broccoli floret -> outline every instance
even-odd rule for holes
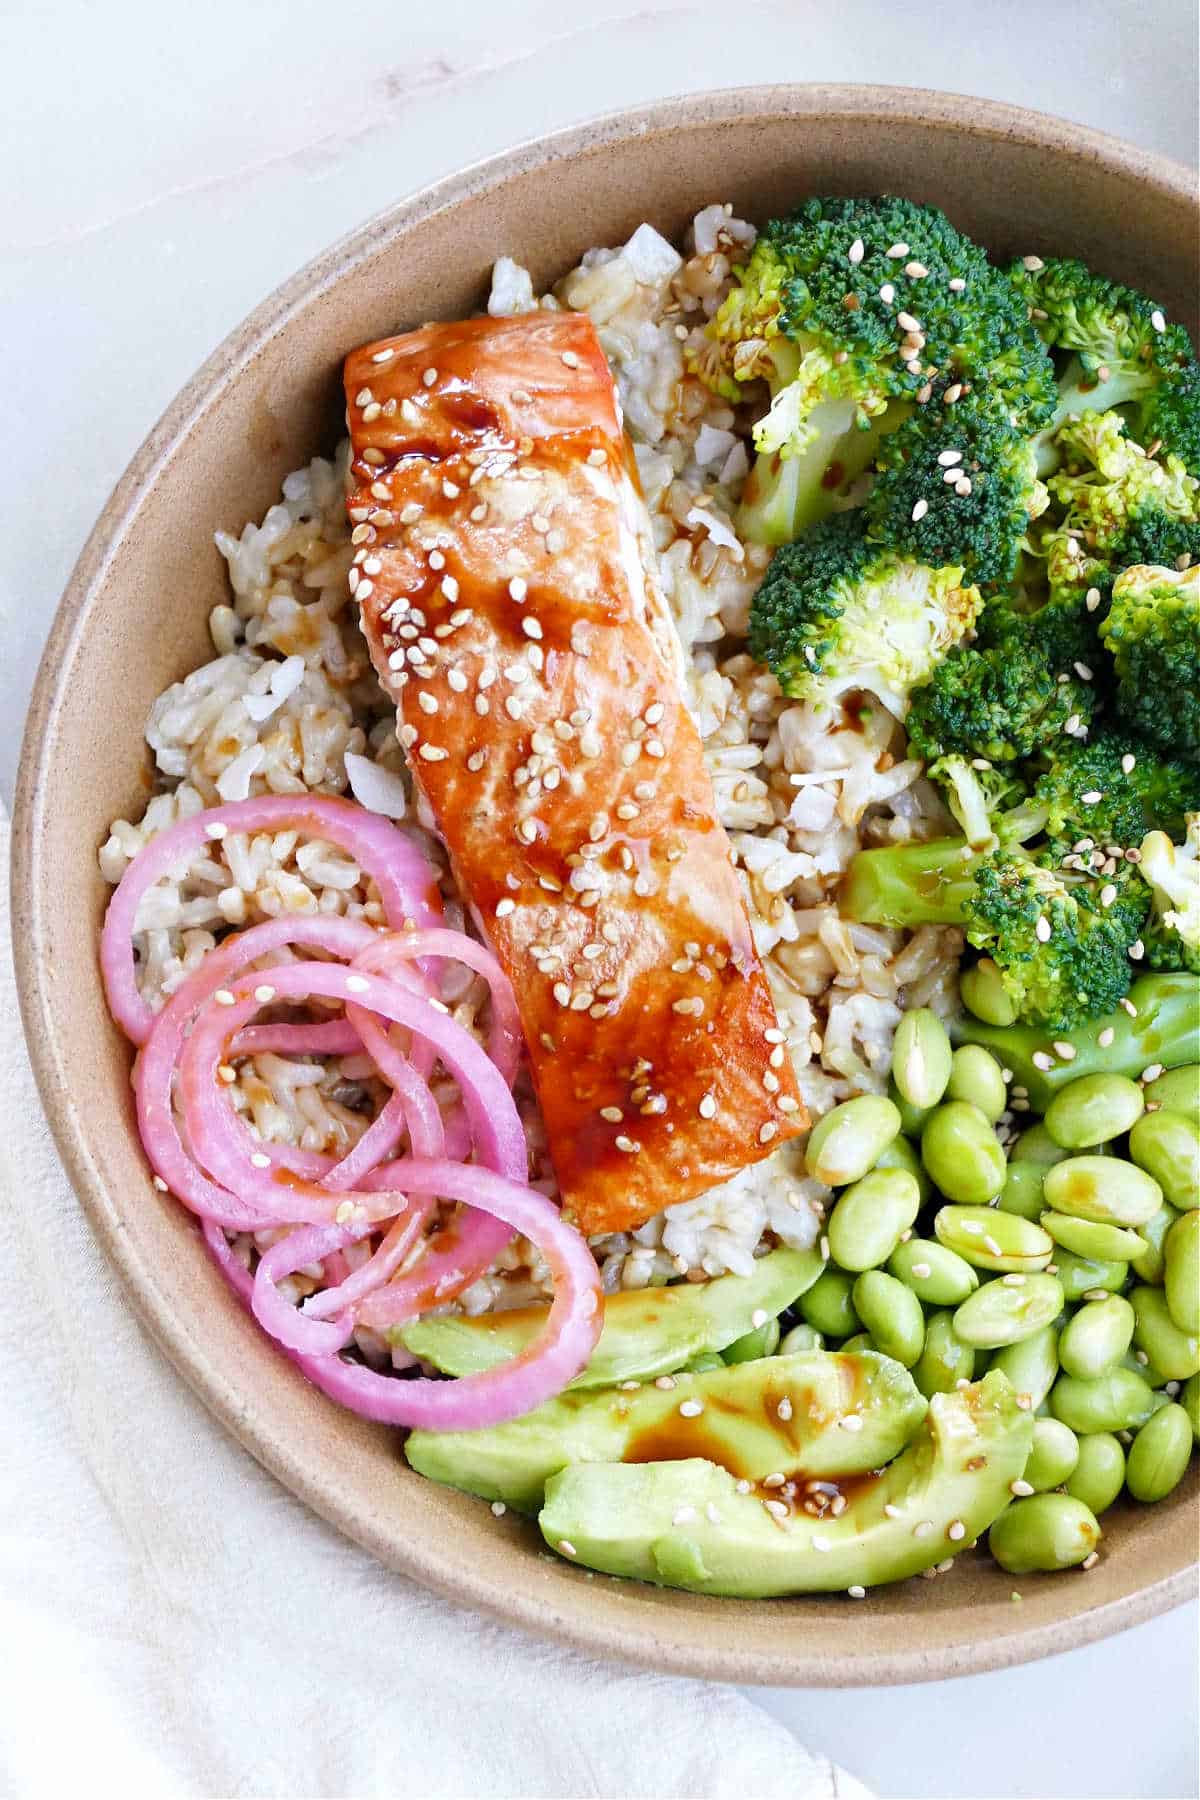
[[[1137,566],[1124,570],[1115,580],[1110,611],[1100,628],[1100,638],[1112,656],[1117,678],[1117,708],[1127,724],[1170,750],[1181,753],[1200,751],[1200,566],[1181,571],[1161,567]]]
[[[1072,414],[1127,407],[1134,437],[1148,445],[1157,440],[1195,471],[1200,473],[1200,372],[1187,334],[1180,326],[1167,324],[1162,311],[1150,298],[1094,273],[1078,260],[1026,258],[1011,267],[1010,277],[1029,307],[1031,320],[1048,346],[1068,358],[1060,375],[1056,422]]]
[[[1131,980],[1130,950],[1135,948],[1150,908],[1148,890],[1129,864],[1109,874],[1062,868],[1034,853],[1004,845],[980,854],[958,839],[860,852],[851,864],[841,899],[841,913],[854,920],[897,927],[927,923],[954,924],[964,929],[969,943],[992,959],[1021,1018],[1065,1031],[1098,1013],[1110,1011],[1127,991]]]
[[[869,535],[932,566],[961,563],[971,579],[981,583],[1008,579],[1013,573],[1028,524],[1045,510],[1050,496],[1038,478],[1035,446],[1012,426],[1009,416],[988,388],[977,388],[950,406],[935,402],[920,409],[881,444],[877,461],[878,472],[865,503]]]
[[[1069,727],[1072,733],[1085,731],[1098,705],[1094,685],[1071,673],[1065,680],[1029,625],[1014,614],[1002,630],[993,623],[994,639],[981,647],[960,645],[952,649],[934,670],[931,678],[913,692],[907,725],[912,752],[929,761],[952,753],[1003,764],[1033,756],[1047,740],[1055,739]]]
[[[1146,961],[1154,969],[1181,969],[1200,974],[1200,809],[1188,816],[1182,843],[1175,843],[1165,831],[1150,832],[1142,842],[1139,871],[1150,887],[1154,907],[1143,933]]]
[[[998,841],[1015,842],[1036,834],[1043,822],[1041,810],[1028,808],[1026,786],[1011,763],[998,768],[981,760],[953,754],[939,758],[928,766],[926,774],[942,786],[948,806],[972,849],[981,849]]]
[[[1200,807],[1200,766],[1181,759],[1167,760],[1155,746],[1128,735],[1102,731],[1086,742],[1064,738],[1046,750],[1046,766],[1033,787],[1032,806],[1043,811],[1043,827],[1051,848],[1059,857],[1074,853],[1076,844],[1086,843],[1083,866],[1101,865],[1109,848],[1136,850],[1146,833],[1157,827],[1171,833],[1181,831],[1186,814]]]
[[[935,381],[953,385],[986,380],[1019,429],[1033,431],[1051,418],[1057,398],[1051,361],[1013,285],[937,209],[887,197],[871,199],[810,199],[789,217],[769,222],[709,329],[721,359],[715,372],[708,357],[692,360],[697,373],[728,397],[744,381],[766,378],[773,401],[755,430],[756,448],[770,461],[756,473],[741,522],[745,533],[769,542],[785,541],[844,501],[855,476],[870,467],[879,438],[929,399]]]
[[[910,688],[927,677],[937,660],[971,628],[981,603],[978,589],[965,583],[961,567],[931,568],[868,541],[858,514],[840,514],[819,523],[796,542],[778,549],[752,602],[749,629],[750,653],[768,664],[786,693],[799,697],[831,699],[850,688],[871,689],[898,716],[904,712]]]

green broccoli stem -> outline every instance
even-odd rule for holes
[[[809,420],[818,435],[799,456],[785,457],[776,452],[760,453],[747,478],[738,515],[739,532],[746,540],[773,546],[794,541],[799,534],[837,509],[846,507],[849,488],[873,465],[882,439],[898,428],[913,411],[910,403],[894,402],[864,427],[855,423],[856,407],[853,401],[834,400],[815,406]]]
[[[1059,395],[1053,420],[1034,438],[1038,478],[1044,480],[1060,466],[1062,458],[1053,441],[1061,426],[1070,418],[1086,412],[1105,412],[1142,398],[1155,387],[1156,377],[1152,371],[1118,370],[1102,382],[1093,371],[1086,370],[1078,357],[1073,357],[1058,380]]]
[[[991,1026],[965,1013],[951,1028],[955,1043],[982,1045],[1013,1073],[1014,1083],[1027,1087],[1032,1110],[1041,1114],[1058,1090],[1085,1074],[1118,1073],[1135,1079],[1154,1064],[1167,1069],[1200,1061],[1200,975],[1180,972],[1146,975],[1134,983],[1127,998],[1135,1013],[1120,1009],[1068,1032],[1052,1035],[1068,1039],[1076,1053],[1071,1059],[1055,1058],[1049,1070],[1040,1066],[1034,1057],[1047,1054],[1049,1034],[1044,1027],[1019,1023],[1008,1026]]]
[[[961,837],[858,852],[851,862],[840,895],[841,915],[855,921],[895,927],[909,927],[925,924],[961,925],[974,885],[974,873],[979,857]]]

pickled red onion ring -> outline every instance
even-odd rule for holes
[[[145,892],[193,852],[213,845],[229,833],[298,829],[347,851],[377,883],[388,924],[398,931],[408,919],[420,926],[438,925],[441,911],[433,871],[411,839],[385,819],[338,797],[308,796],[261,796],[206,810],[182,820],[150,840],[128,866],[109,903],[101,938],[100,959],[109,1008],[116,1022],[135,1044],[145,1043],[155,1016],[138,991],[132,942],[138,907]]]
[[[349,960],[376,941],[376,932],[366,924],[337,917],[297,916],[272,920],[239,933],[208,952],[202,963],[180,986],[153,1020],[151,1032],[139,1055],[134,1077],[138,1126],[144,1148],[155,1173],[181,1201],[197,1214],[234,1230],[255,1230],[273,1222],[263,1211],[208,1178],[185,1147],[176,1124],[172,1099],[174,1073],[192,1016],[212,992],[262,956],[287,944],[322,948]]]
[[[329,963],[305,962],[270,970],[271,1000],[294,1001],[320,996],[348,1001],[405,1027],[428,1041],[458,1083],[478,1154],[489,1166],[519,1180],[525,1176],[527,1156],[524,1132],[508,1087],[496,1067],[466,1030],[412,989],[384,977]],[[262,1003],[254,996],[261,977],[243,974],[223,992],[232,996],[233,1004],[223,1004],[215,995],[201,1004],[178,1060],[178,1092],[192,1153],[211,1178],[261,1210],[263,1218],[283,1212],[294,1222],[328,1222],[341,1203],[336,1194],[299,1178],[283,1183],[281,1169],[262,1166],[246,1154],[230,1107],[223,1099],[216,1073],[229,1039],[248,1023]],[[371,1218],[389,1216],[387,1198],[364,1190],[357,1202]],[[252,1153],[270,1163],[266,1151]]]
[[[554,1277],[554,1294],[544,1330],[513,1359],[490,1370],[450,1381],[421,1378],[395,1379],[333,1354],[304,1358],[301,1366],[312,1381],[331,1397],[362,1416],[383,1423],[434,1430],[470,1430],[504,1422],[524,1414],[562,1390],[585,1365],[600,1334],[603,1319],[599,1270],[584,1239],[543,1195],[480,1167],[445,1162],[412,1160],[395,1167],[407,1193],[460,1200],[495,1217],[529,1238],[543,1255]]]
[[[487,1052],[510,1086],[515,1079],[523,1040],[518,1012],[511,984],[494,955],[482,944],[444,926],[398,932],[376,938],[375,942],[356,958],[356,966],[363,970],[394,976],[406,965],[416,961],[455,960],[485,978],[491,995],[491,1016]],[[360,1007],[347,1006],[347,1017],[355,1021],[363,1013]]]

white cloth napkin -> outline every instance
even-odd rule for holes
[[[0,942],[0,1390],[5,1395],[0,1447],[0,1792],[28,1800],[45,1795],[355,1796],[706,1797],[866,1800],[867,1792],[736,1691],[594,1662],[452,1607],[384,1569],[310,1513],[221,1432],[138,1326],[74,1199],[45,1126],[20,1032],[13,981],[5,879]],[[0,874],[7,868],[8,825],[0,811]]]

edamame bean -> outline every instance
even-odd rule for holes
[[[972,967],[961,972],[959,986],[962,1003],[975,1017],[988,1024],[1001,1027],[1013,1024],[1017,1016],[1017,1007],[1006,991],[999,969],[992,959],[984,957],[979,959]]]
[[[907,1137],[918,1141],[925,1123],[933,1109],[914,1106],[902,1096],[893,1076],[889,1078],[888,1097],[896,1108],[901,1120],[901,1130]]]
[[[956,1306],[979,1286],[979,1276],[965,1259],[935,1240],[912,1238],[894,1250],[887,1264],[889,1272],[911,1289],[925,1306]]]
[[[1117,1364],[1095,1379],[1081,1379],[1061,1374],[1049,1392],[1050,1413],[1080,1435],[1098,1432],[1128,1430],[1140,1426],[1156,1409],[1155,1398],[1147,1382],[1132,1371]]]
[[[1130,1297],[1136,1320],[1133,1336],[1135,1346],[1145,1351],[1154,1367],[1171,1380],[1183,1381],[1200,1371],[1200,1336],[1180,1330],[1171,1317],[1163,1290],[1155,1287],[1137,1286]]]
[[[1194,1438],[1200,1442],[1200,1374],[1190,1377],[1181,1391],[1180,1400],[1190,1420]]]
[[[1159,1184],[1167,1201],[1182,1210],[1200,1207],[1200,1123],[1176,1111],[1161,1109],[1141,1117],[1129,1135],[1129,1152],[1132,1160]]]
[[[954,1050],[946,1092],[947,1098],[968,1103],[977,1107],[993,1125],[1007,1108],[1008,1100],[1007,1089],[1001,1065],[989,1051],[979,1045],[963,1045]]]
[[[1181,1214],[1168,1231],[1163,1246],[1165,1299],[1171,1319],[1180,1330],[1192,1336],[1200,1334],[1200,1211],[1190,1210]]]
[[[998,1196],[1004,1186],[1006,1167],[1004,1153],[986,1116],[973,1104],[955,1100],[940,1105],[927,1121],[921,1135],[921,1159],[938,1189],[950,1200],[979,1206]]]
[[[1021,1163],[1009,1162],[1005,1182],[997,1203],[999,1209],[1033,1221],[1040,1221],[1044,1209],[1043,1186],[1044,1167],[1031,1161]]]
[[[762,1359],[774,1355],[780,1344],[781,1331],[778,1318],[771,1318],[763,1325],[752,1330],[725,1347],[721,1354],[725,1364],[738,1364]]]
[[[1047,1326],[1030,1337],[999,1350],[992,1360],[992,1366],[1006,1375],[1020,1398],[1025,1397],[1033,1411],[1043,1404],[1059,1372],[1058,1347],[1058,1333],[1054,1326]]]
[[[1144,1239],[1131,1229],[1094,1222],[1051,1211],[1040,1213],[1039,1222],[1057,1243],[1081,1256],[1114,1261],[1131,1260],[1145,1249]]]
[[[1165,1200],[1163,1205],[1153,1218],[1141,1227],[1138,1234],[1143,1239],[1143,1248],[1131,1261],[1131,1267],[1140,1280],[1150,1285],[1157,1285],[1163,1282],[1165,1265],[1163,1249],[1166,1236],[1171,1226],[1181,1214]]]
[[[925,1338],[920,1357],[912,1369],[913,1379],[920,1392],[928,1399],[935,1393],[952,1391],[960,1380],[970,1381],[974,1378],[977,1358],[973,1348],[963,1343],[954,1332],[952,1314],[948,1311],[938,1311],[931,1314],[926,1321]]]
[[[1052,1139],[1043,1123],[1039,1122],[1032,1125],[1020,1135],[1010,1150],[1010,1162],[1020,1164],[1031,1162],[1048,1167],[1065,1160],[1067,1152]]]
[[[682,1366],[686,1371],[695,1373],[708,1372],[726,1367],[726,1363],[722,1355],[714,1351],[705,1350],[699,1353]]]
[[[1092,1074],[1071,1082],[1055,1094],[1046,1109],[1043,1121],[1047,1131],[1056,1143],[1069,1150],[1080,1150],[1106,1143],[1128,1131],[1144,1112],[1145,1102],[1141,1086],[1127,1077],[1115,1074]]]
[[[1190,1064],[1166,1071],[1148,1084],[1144,1090],[1147,1104],[1181,1113],[1190,1120],[1200,1117],[1200,1064]]]
[[[917,1181],[902,1169],[875,1169],[842,1192],[833,1209],[827,1228],[831,1256],[843,1270],[859,1273],[882,1265],[895,1249],[903,1233],[912,1226],[920,1209],[921,1197]]]
[[[986,1207],[955,1205],[941,1208],[935,1216],[934,1229],[937,1239],[976,1267],[1001,1272],[1031,1272],[1044,1268],[1053,1253],[1053,1241],[1040,1226],[1017,1215]]]
[[[1178,1484],[1186,1471],[1192,1450],[1193,1436],[1190,1418],[1182,1405],[1168,1404],[1160,1409],[1138,1432],[1128,1453],[1126,1469],[1126,1486],[1133,1497],[1145,1504],[1163,1500]]]
[[[1104,1299],[1087,1302],[1073,1314],[1061,1332],[1059,1342],[1060,1365],[1068,1375],[1084,1380],[1094,1379],[1122,1359],[1132,1340],[1135,1318],[1132,1306],[1122,1296],[1110,1295]]]
[[[931,1108],[942,1099],[951,1075],[953,1053],[948,1035],[940,1018],[930,1008],[917,1008],[904,1014],[895,1031],[891,1072],[900,1095],[912,1106],[923,1109]]]
[[[1058,1420],[1048,1417],[1035,1420],[1031,1447],[1023,1477],[1037,1492],[1046,1491],[1063,1485],[1074,1470],[1079,1457],[1080,1441],[1072,1430]]]
[[[854,1307],[876,1346],[882,1353],[911,1368],[920,1356],[924,1340],[924,1318],[919,1300],[902,1282],[878,1269],[872,1269],[860,1275],[853,1288]]]
[[[1141,1169],[1119,1158],[1085,1155],[1070,1158],[1046,1171],[1043,1189],[1048,1206],[1062,1213],[1100,1223],[1131,1227],[1146,1223],[1159,1209],[1164,1200],[1160,1185]]]
[[[863,1095],[837,1105],[819,1121],[810,1134],[805,1155],[807,1172],[828,1186],[844,1186],[859,1179],[871,1169],[880,1153],[900,1131],[900,1115],[893,1103],[880,1095]]]
[[[802,1322],[792,1327],[781,1339],[778,1350],[778,1355],[787,1356],[799,1353],[823,1350],[825,1346],[824,1335],[807,1323]]]
[[[993,1349],[1020,1342],[1051,1324],[1063,1309],[1064,1301],[1061,1285],[1053,1275],[1036,1274],[1010,1275],[987,1282],[965,1300],[954,1313],[954,1329],[959,1337],[974,1348]]]
[[[878,1349],[869,1332],[860,1332],[845,1340],[838,1348],[838,1354],[856,1354],[863,1351],[869,1351]]]
[[[1087,1506],[1097,1517],[1110,1507],[1119,1495],[1124,1484],[1126,1463],[1124,1450],[1117,1436],[1107,1432],[1098,1432],[1080,1438],[1076,1464],[1066,1481],[1067,1492]]]
[[[1053,1259],[1056,1274],[1062,1285],[1068,1304],[1081,1299],[1085,1293],[1094,1290],[1118,1291],[1124,1287],[1129,1275],[1129,1265],[1123,1261],[1086,1258],[1066,1250],[1056,1250]]]
[[[796,1302],[805,1322],[829,1339],[844,1339],[859,1329],[860,1322],[851,1298],[854,1281],[852,1276],[836,1269],[826,1268],[811,1287]]]
[[[907,1137],[901,1134],[896,1136],[877,1158],[875,1169],[896,1168],[912,1175],[918,1184],[922,1205],[933,1195],[933,1185],[919,1158],[916,1150]]]
[[[1073,1567],[1085,1561],[1101,1539],[1101,1528],[1088,1507],[1068,1494],[1045,1493],[1018,1500],[1007,1507],[990,1529],[987,1542],[992,1555],[1006,1572],[1015,1575]]]

